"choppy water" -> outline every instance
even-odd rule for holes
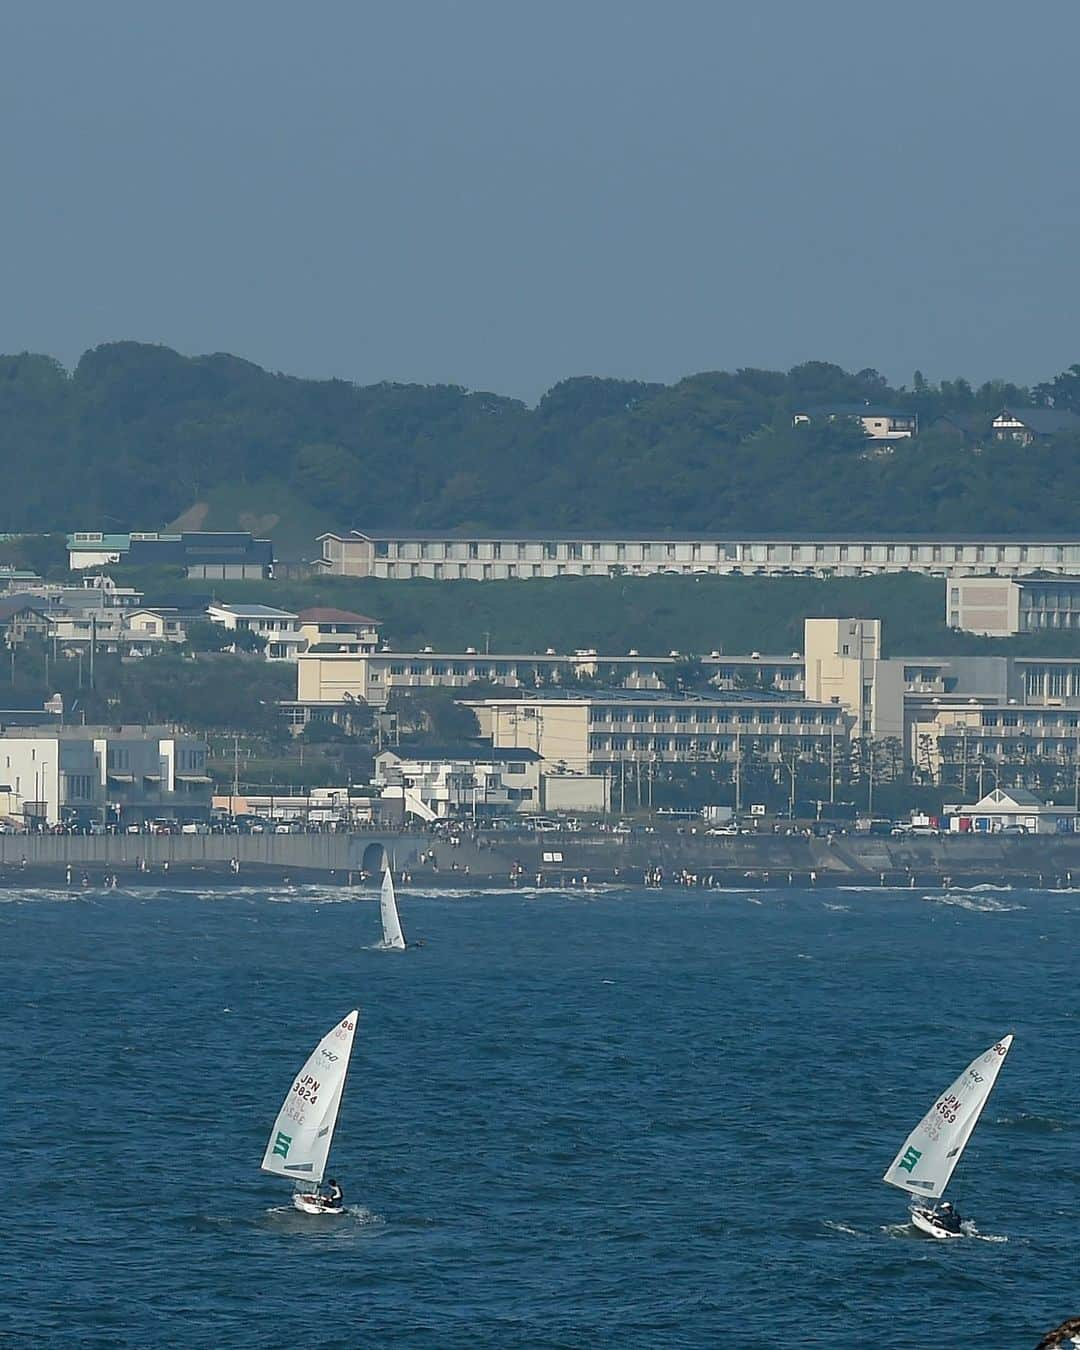
[[[879,891],[403,896],[405,930],[428,945],[401,955],[375,950],[376,905],[310,889],[214,895],[0,895],[0,1047],[5,1072],[1,1343],[85,1346],[888,1346],[950,1345],[1025,1348],[1065,1314],[1080,1312],[1080,1003],[1076,967],[1080,895],[983,890],[950,896]],[[908,1234],[903,1196],[878,1180],[906,1131],[971,1057],[1011,1028],[1018,1038],[951,1192],[983,1239],[940,1245]],[[268,1128],[293,1074],[319,1036],[356,1003],[362,1018],[332,1164],[353,1209],[343,1220],[306,1219],[286,1209],[287,1187],[257,1170]]]

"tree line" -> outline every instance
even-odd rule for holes
[[[164,347],[121,341],[92,349],[70,373],[51,357],[31,354],[0,356],[0,445],[8,469],[2,530],[40,532],[84,527],[111,530],[160,527],[220,489],[256,512],[268,488],[334,527],[615,530],[812,530],[977,531],[1072,530],[1071,504],[1080,489],[1080,437],[1065,437],[1024,449],[977,434],[965,439],[937,423],[942,412],[964,412],[978,433],[1002,407],[1050,406],[1080,413],[1080,365],[1030,387],[995,380],[976,387],[961,378],[933,383],[917,371],[910,386],[893,387],[872,368],[850,373],[828,362],[808,361],[785,372],[752,369],[694,374],[672,385],[577,376],[557,384],[532,408],[513,398],[451,386],[307,380],[270,372],[229,354],[186,358]],[[843,419],[793,427],[792,414],[821,403],[882,401],[919,414],[921,434],[888,455],[870,455],[858,425]]]

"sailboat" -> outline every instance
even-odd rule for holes
[[[907,1138],[884,1176],[884,1181],[926,1201],[939,1201],[974,1130],[1013,1040],[1010,1033],[973,1061],[939,1098]],[[959,1219],[950,1205],[921,1204],[916,1201],[911,1208],[912,1223],[921,1232],[938,1239],[962,1236]]]
[[[384,872],[380,895],[380,914],[382,930],[382,945],[384,949],[395,950],[404,950],[406,945],[399,918],[391,868],[387,866]]]
[[[358,1017],[358,1010],[353,1010],[324,1037],[312,1052],[294,1080],[273,1124],[261,1166],[264,1171],[292,1179],[298,1186],[292,1198],[296,1209],[309,1214],[339,1214],[344,1211],[340,1199],[331,1202],[318,1194],[324,1175],[336,1125]]]

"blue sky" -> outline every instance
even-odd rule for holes
[[[147,3],[39,0],[6,11],[0,57],[2,221],[0,351],[49,351],[70,365],[86,347],[123,337],[164,343],[188,353],[228,350],[276,370],[357,380],[448,381],[534,399],[557,379],[578,373],[672,380],[693,371],[827,359],[908,382],[916,366],[930,377],[1041,379],[1080,359],[1076,332],[1080,182],[1073,153],[1080,8],[1068,3],[796,3],[683,0],[443,0]]]

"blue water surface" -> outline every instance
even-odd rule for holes
[[[375,949],[377,910],[370,898],[310,887],[275,891],[0,894],[4,1183],[0,1341],[39,1346],[925,1346],[947,1327],[950,1344],[1026,1348],[1065,1315],[1080,1312],[1080,998],[1075,971],[1080,895],[1001,890],[948,895],[886,890],[403,895],[405,932],[426,945],[402,954]],[[910,1234],[903,1195],[879,1181],[906,1132],[965,1064],[1010,1029],[1018,1038],[950,1191],[980,1235],[943,1245]],[[343,1182],[350,1211],[343,1219],[309,1219],[290,1211],[287,1184],[258,1171],[270,1125],[294,1073],[320,1036],[355,1005],[362,1013],[330,1170]]]

